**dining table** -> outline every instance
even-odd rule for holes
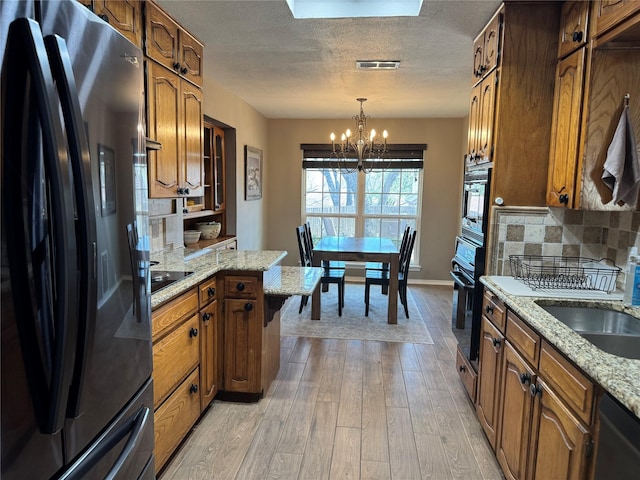
[[[399,250],[390,238],[327,236],[321,238],[313,248],[313,266],[320,266],[326,261],[380,262],[389,266],[388,308],[387,318],[387,324],[397,324],[398,294]],[[321,288],[316,288],[313,293],[312,300],[311,316],[312,320],[320,320],[321,312]]]

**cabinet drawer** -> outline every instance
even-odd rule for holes
[[[152,338],[154,342],[167,333],[173,328],[182,320],[191,316],[198,311],[198,290],[194,288],[173,300],[155,310],[152,314]]]
[[[153,346],[153,370],[154,392],[154,405],[158,406],[177,384],[182,381],[185,377],[199,362],[199,317],[195,315]]]
[[[257,298],[258,290],[258,280],[256,277],[246,276],[238,276],[232,275],[225,277],[225,296],[236,298],[249,298],[253,299]]]
[[[521,355],[535,368],[538,364],[541,340],[540,336],[536,333],[527,325],[512,311],[508,311],[507,316],[507,320],[506,337],[516,348]]]
[[[592,414],[595,388],[594,384],[578,369],[573,365],[550,345],[543,341],[540,356],[539,371],[540,375],[563,399],[570,408],[589,426]]]
[[[160,407],[155,410],[154,419],[155,445],[154,449],[156,474],[161,469],[176,447],[183,439],[200,415],[199,376],[199,370],[197,367]]]
[[[216,293],[217,285],[216,278],[214,277],[200,284],[199,289],[199,296],[200,308],[205,306],[215,300],[216,300]]]
[[[471,366],[464,354],[458,345],[456,356],[456,369],[467,392],[472,402],[475,403],[476,396],[477,376],[476,372]]]
[[[506,308],[503,302],[495,295],[488,290],[484,292],[483,309],[483,313],[503,334],[505,330],[505,316]]]

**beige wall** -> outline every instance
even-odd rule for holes
[[[454,240],[459,231],[460,218],[461,182],[463,171],[462,151],[463,137],[466,133],[464,119],[373,119],[369,126],[387,129],[390,133],[390,143],[425,143],[429,145],[425,157],[421,229],[418,233],[421,255],[421,272],[412,273],[412,278],[435,282],[449,281],[450,261],[453,255]],[[295,226],[301,223],[301,188],[302,184],[300,143],[328,143],[331,130],[337,132],[352,127],[350,119],[335,120],[268,120],[269,160],[266,165],[269,181],[265,185],[268,198],[266,213],[268,221],[266,247],[270,249],[286,249],[289,253],[283,264],[296,265],[298,260]]]
[[[228,190],[234,194],[236,209],[235,213],[236,220],[235,225],[228,226],[229,231],[236,234],[238,239],[238,248],[244,250],[254,250],[266,248],[267,207],[269,201],[268,190],[264,188],[270,182],[269,169],[264,167],[269,164],[269,149],[267,133],[267,120],[248,104],[209,78],[205,78],[204,87],[204,113],[209,116],[236,129],[236,158],[227,160],[231,168],[235,167],[235,195],[232,188]],[[263,150],[263,196],[261,200],[244,201],[244,148],[245,144]]]
[[[236,158],[228,160],[232,168],[235,160],[235,180],[236,222],[228,228],[238,236],[238,249],[282,249],[290,252],[282,264],[297,265],[298,256],[294,229],[301,221],[301,143],[326,143],[331,131],[342,131],[353,126],[350,119],[328,120],[292,120],[266,119],[248,104],[209,78],[205,78],[204,113],[211,117],[236,129]],[[373,119],[370,126],[388,129],[391,143],[428,143],[425,161],[421,230],[418,234],[421,254],[421,272],[412,273],[412,279],[438,282],[449,281],[450,260],[453,255],[454,239],[460,228],[461,181],[463,169],[462,153],[466,129],[466,119]],[[263,199],[249,202],[244,200],[244,145],[249,145],[263,150]]]

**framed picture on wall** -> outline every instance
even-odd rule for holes
[[[245,145],[245,200],[256,200],[262,198],[262,164],[263,152],[259,149]]]

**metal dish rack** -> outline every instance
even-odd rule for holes
[[[597,290],[609,293],[616,289],[616,281],[621,268],[617,267],[611,259],[596,259],[580,257],[547,256],[533,255],[509,255],[510,265],[512,275],[534,289],[560,289]],[[603,260],[612,263],[612,265],[603,264]]]

